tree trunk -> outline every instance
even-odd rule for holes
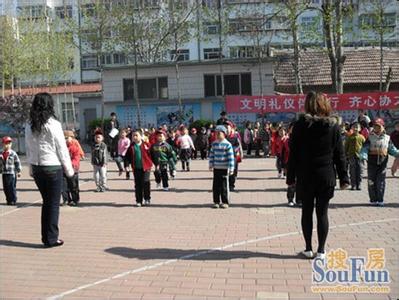
[[[386,77],[385,84],[383,90],[384,92],[388,92],[389,90],[392,77],[392,67],[389,67],[389,69]]]
[[[379,27],[380,25],[379,32],[379,37],[380,59],[380,66],[379,91],[382,92],[383,90],[383,73],[384,55],[383,51],[384,33],[384,27],[383,29],[384,23],[383,25],[384,19],[384,10],[382,6],[379,10],[380,16],[380,22]]]
[[[134,90],[133,94],[136,101],[137,111],[137,122],[138,128],[141,128],[141,111],[139,98],[138,93],[138,69],[137,52],[138,54],[137,47],[138,47],[137,42],[136,30],[135,21],[135,9],[133,4],[132,19],[133,34],[134,60],[134,71],[135,75],[134,80]]]
[[[300,48],[298,40],[298,36],[296,20],[292,20],[291,28],[293,41],[294,55],[294,68],[296,87],[296,94],[303,94],[302,79],[301,80],[300,67]]]
[[[337,58],[336,56],[337,72],[337,87],[336,91],[339,95],[343,93],[344,78],[344,69],[343,71],[344,65],[345,57],[343,53],[342,36],[343,38],[342,17],[342,0],[337,0],[335,1],[336,23],[336,52]]]
[[[343,70],[345,59],[346,58],[343,53],[342,40],[342,0],[335,0],[333,8],[332,0],[324,0],[322,13],[323,17],[323,24],[324,36],[325,40],[329,58],[331,65],[331,75],[332,85],[335,92],[339,94],[343,93],[343,88],[344,74]],[[334,17],[333,12],[336,12]]]
[[[223,102],[225,101],[225,94],[224,79],[224,75],[222,59],[222,33],[222,28],[223,30],[221,13],[222,7],[221,8],[222,3],[221,0],[218,0],[218,21],[219,33],[218,38],[219,36],[219,63],[221,82],[221,91]],[[216,88],[217,86],[217,81],[216,83]]]

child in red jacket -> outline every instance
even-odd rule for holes
[[[276,154],[275,152],[276,158],[276,167],[278,171],[278,178],[285,178],[285,173],[283,155],[283,146],[287,138],[285,128],[281,127],[278,132],[278,136],[275,141],[275,148]]]
[[[81,149],[75,141],[75,137],[73,131],[65,130],[64,134],[71,159],[72,164],[74,171],[73,177],[67,177],[64,172],[62,190],[63,205],[67,204],[71,206],[77,206],[80,200],[79,189],[79,173],[81,154]]]
[[[290,135],[292,132],[293,124],[292,122],[289,126],[288,130],[288,134],[284,140],[283,142],[282,151],[282,160],[286,175],[288,171],[287,169],[290,151],[289,146]],[[295,184],[291,185],[289,185],[287,189],[287,193],[288,205],[290,206],[294,206],[294,200],[295,196],[296,188]],[[296,202],[300,207],[301,203],[297,198]]]
[[[137,130],[133,132],[132,137],[133,141],[128,153],[132,165],[133,175],[134,173],[135,188],[136,206],[140,207],[143,205],[150,205],[151,198],[150,191],[150,178],[151,170],[153,163],[151,159],[151,155],[150,151],[151,147],[149,143],[143,141],[142,137],[141,132]]]

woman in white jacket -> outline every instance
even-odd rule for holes
[[[42,241],[45,247],[54,247],[63,245],[64,242],[58,238],[59,233],[58,224],[63,172],[69,177],[73,176],[74,172],[61,125],[55,118],[54,106],[54,102],[51,95],[47,93],[40,93],[35,95],[30,112],[30,119],[25,128],[25,132],[27,159],[30,166],[30,174],[34,179],[43,199],[41,219],[42,230]]]

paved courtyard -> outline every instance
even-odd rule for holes
[[[366,256],[367,248],[385,248],[386,267],[391,275],[390,294],[362,294],[312,293],[312,261],[300,259],[296,254],[305,248],[300,228],[300,208],[287,206],[284,181],[277,178],[273,159],[247,159],[241,165],[236,192],[231,194],[231,207],[226,210],[211,210],[211,176],[205,161],[193,161],[191,173],[178,172],[177,179],[171,182],[170,192],[156,190],[152,180],[152,207],[134,208],[133,180],[127,181],[118,175],[114,163],[109,165],[109,193],[95,193],[90,164],[83,161],[81,171],[81,205],[77,207],[62,207],[60,214],[60,236],[65,242],[64,247],[44,249],[40,243],[40,211],[41,199],[32,179],[28,176],[26,166],[18,185],[19,207],[6,206],[3,192],[0,197],[0,299],[9,299],[231,299],[397,299],[399,295],[398,283],[399,241],[399,178],[387,178],[386,207],[369,207],[365,180],[362,191],[337,191],[330,210],[330,231],[326,250],[342,248],[352,256]]]

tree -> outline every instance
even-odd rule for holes
[[[115,42],[125,54],[133,60],[135,73],[134,80],[134,96],[137,107],[137,115],[139,127],[141,122],[140,117],[140,104],[138,92],[139,64],[154,63],[170,60],[168,58],[172,48],[175,54],[172,61],[175,63],[176,75],[178,90],[178,97],[180,112],[182,109],[179,82],[179,58],[178,51],[183,44],[191,39],[192,18],[197,6],[190,6],[186,0],[176,1],[169,0],[164,2],[158,2],[157,4],[140,1],[131,3],[127,6],[120,6],[118,16],[116,27],[117,34],[115,38]]]
[[[369,1],[361,0],[362,3],[365,9],[365,14],[362,15],[359,26],[365,40],[373,44],[379,45],[380,57],[379,91],[384,91],[384,50],[383,48],[386,40],[395,36],[395,14],[386,14],[387,8],[392,5],[395,5],[395,1],[387,0],[367,0]],[[389,78],[389,72],[385,77]]]
[[[18,149],[19,153],[21,150],[20,137],[23,132],[26,121],[29,119],[29,115],[31,103],[31,96],[15,95],[4,97],[0,97],[0,123],[8,125],[14,130],[17,136]]]
[[[224,56],[223,51],[227,43],[232,32],[230,24],[230,14],[233,10],[227,5],[225,5],[225,1],[221,0],[217,0],[213,1],[202,1],[202,8],[200,12],[201,16],[203,20],[204,31],[206,34],[203,41],[214,40],[216,34],[217,37],[218,49],[218,59],[220,75],[221,91],[221,95],[224,101],[225,97],[224,77],[223,60]],[[209,34],[206,27],[210,24],[215,25],[217,28],[215,34]]]
[[[344,54],[343,45],[343,12],[344,8],[342,0],[324,0],[321,9],[323,24],[324,36],[328,54],[331,65],[331,77],[334,90],[339,94],[343,93],[344,76],[343,69],[346,58]]]
[[[233,56],[242,57],[253,57],[257,59],[258,65],[258,73],[260,84],[260,96],[263,96],[263,83],[262,60],[269,55],[270,45],[275,34],[275,29],[271,28],[272,21],[277,19],[281,9],[274,10],[269,12],[265,11],[264,6],[267,1],[261,1],[259,6],[254,7],[244,4],[239,7],[238,11],[236,11],[234,22],[231,23],[231,35],[237,35],[238,33],[245,42],[246,47],[243,49],[233,49]]]
[[[173,48],[173,55],[170,56],[175,65],[175,72],[177,87],[178,94],[179,116],[178,118],[179,122],[185,121],[183,119],[184,114],[182,104],[181,94],[180,79],[179,62],[185,59],[180,51],[180,47],[191,40],[194,36],[195,21],[193,18],[195,13],[199,8],[198,3],[190,8],[189,7],[189,3],[185,0],[173,1],[175,0],[169,0],[168,7],[168,22],[170,27],[169,32],[171,32],[170,37],[170,43]]]
[[[282,8],[282,14],[285,18],[289,28],[291,36],[294,55],[293,69],[294,69],[295,80],[296,94],[302,94],[303,92],[302,80],[300,67],[301,61],[300,28],[299,29],[298,19],[304,12],[310,8],[312,2],[309,0],[303,1],[291,0],[282,1],[283,10]]]
[[[114,2],[106,0],[97,0],[79,7],[79,13],[78,22],[72,18],[68,20],[67,27],[68,25],[70,31],[78,38],[73,40],[78,42],[78,46],[81,52],[90,53],[96,57],[96,66],[95,68],[98,72],[100,77],[99,82],[101,86],[100,96],[101,100],[101,119],[104,120],[105,108],[102,84],[103,78],[103,68],[105,56],[106,54],[116,49],[112,38],[114,24],[119,16],[115,12],[119,11],[113,7]],[[104,125],[103,121],[102,128]]]

